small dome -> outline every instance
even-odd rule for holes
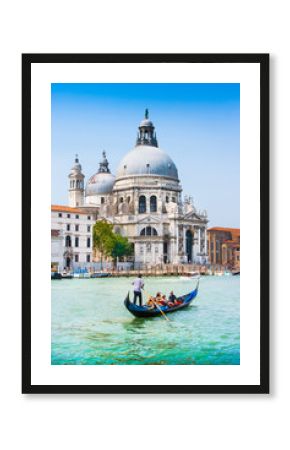
[[[112,192],[113,186],[115,181],[115,177],[110,173],[108,172],[99,172],[91,176],[86,185],[85,194],[85,196],[91,196],[104,194],[108,194]]]
[[[146,145],[139,145],[125,155],[125,156],[121,161],[117,170],[116,177],[118,179],[126,176],[135,175],[153,175],[169,177],[178,180],[178,174],[176,166],[172,160],[164,151],[157,147]]]
[[[140,123],[139,127],[154,127],[154,126],[151,120],[147,119],[143,119]]]

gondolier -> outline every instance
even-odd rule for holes
[[[137,278],[133,281],[134,298],[133,302],[134,302],[135,305],[138,297],[140,306],[142,306],[142,295],[141,291],[144,287],[144,282],[140,273]]]

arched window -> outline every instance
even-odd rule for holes
[[[73,189],[75,186],[75,180],[73,180],[72,184],[73,182]]]
[[[120,197],[120,203],[123,203],[123,199],[124,201],[123,197]]]
[[[158,234],[156,229],[150,226],[146,226],[148,227],[142,229],[140,235],[143,236],[157,236]]]
[[[157,198],[154,194],[154,196],[151,196],[150,199],[150,212],[156,212],[157,210]]]
[[[76,182],[76,187],[79,188],[80,187],[79,183],[80,183],[78,179]]]
[[[146,197],[144,196],[140,196],[139,199],[139,213],[146,213]]]
[[[70,236],[66,236],[65,241],[65,246],[67,247],[71,247],[71,237]]]
[[[130,203],[131,197],[129,195],[127,198],[127,203]]]

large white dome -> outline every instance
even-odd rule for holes
[[[116,179],[132,175],[157,175],[172,178],[178,180],[178,171],[172,159],[161,149],[159,147],[147,145],[137,145],[136,147],[124,156],[119,165],[116,174]]]

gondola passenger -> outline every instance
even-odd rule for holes
[[[168,306],[170,306],[170,307],[178,305],[182,303],[182,301],[178,300],[173,291],[171,291],[168,299],[169,300],[168,302]]]

